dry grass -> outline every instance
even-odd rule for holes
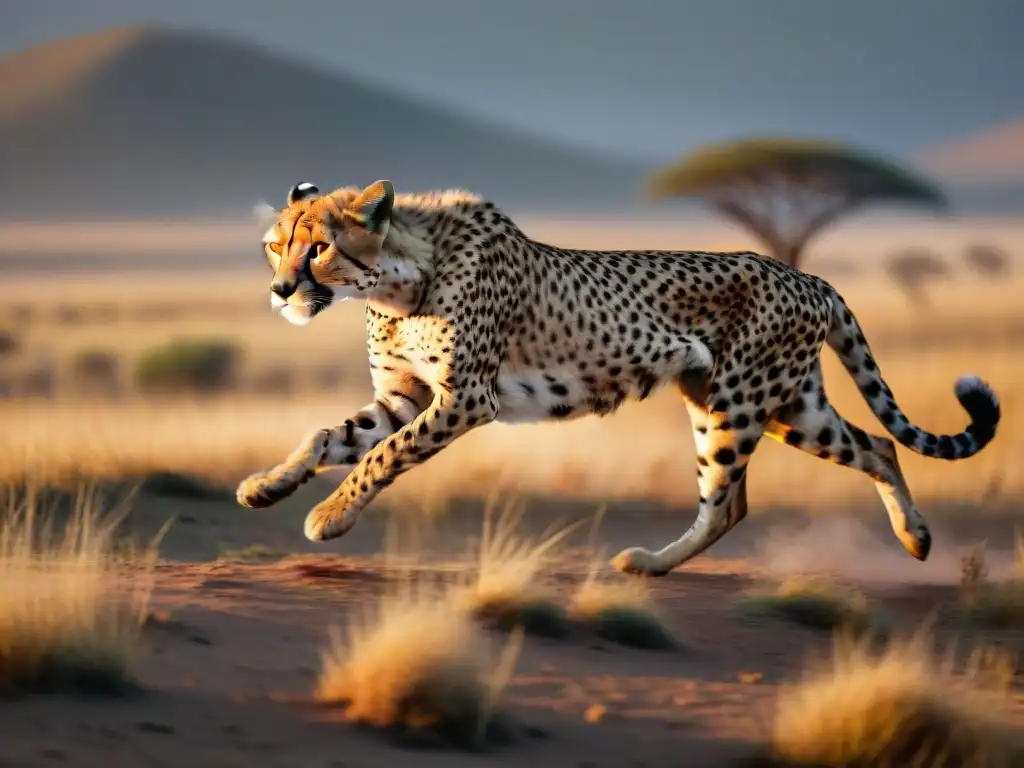
[[[469,615],[455,608],[449,596],[409,587],[384,597],[376,609],[350,624],[345,634],[335,631],[325,657],[315,696],[321,702],[344,705],[347,718],[356,723],[400,731],[403,735],[428,733],[465,746],[478,746],[486,739],[500,696],[512,673],[521,645],[522,633],[513,634],[496,664],[484,637]]]
[[[344,382],[327,396],[309,391],[286,398],[246,394],[204,402],[123,400],[86,404],[70,396],[43,402],[0,401],[0,479],[124,476],[166,470],[235,481],[286,456],[307,433],[363,406],[370,399],[360,306],[343,304],[319,321],[318,332],[292,327],[266,311],[267,273],[257,261],[250,270],[211,270],[198,285],[180,270],[148,273],[126,293],[122,276],[111,273],[41,282],[35,274],[12,278],[11,294],[26,298],[0,313],[0,330],[11,329],[22,343],[16,356],[2,365],[51,365],[59,372],[83,349],[105,349],[127,364],[140,350],[186,333],[230,339],[244,347],[253,371],[279,367],[299,372],[303,382],[311,359],[340,368]],[[997,504],[1024,499],[1024,476],[1016,467],[1024,448],[1024,412],[1019,373],[1022,367],[1020,279],[985,281],[963,275],[933,288],[931,310],[913,310],[865,256],[919,243],[955,257],[972,240],[988,240],[1019,253],[1021,223],[877,223],[865,227],[843,226],[816,241],[815,251],[844,254],[866,266],[863,274],[835,279],[863,324],[885,376],[910,417],[932,431],[960,430],[964,416],[951,391],[959,373],[976,372],[991,381],[1002,402],[1003,424],[995,441],[977,459],[951,464],[901,452],[901,462],[918,502]],[[426,485],[437,498],[477,487],[595,499],[641,499],[693,505],[698,492],[691,478],[695,460],[684,406],[675,392],[665,391],[608,419],[583,419],[565,424],[506,427],[496,424],[471,433],[430,461],[429,468],[408,473],[386,492],[389,499],[420,498]],[[782,445],[763,440],[748,488],[752,510],[776,506],[808,509],[873,505],[884,515],[871,482],[858,472],[836,467]],[[743,234],[733,227],[643,222],[531,222],[540,237],[568,245],[700,247],[750,247]],[[845,417],[875,432],[883,432],[833,354],[823,354],[829,396]],[[61,323],[56,309],[89,306],[125,307],[117,323]],[[167,321],[141,320],[138,313],[153,304],[184,308],[185,314]],[[220,236],[242,244],[253,236],[245,224],[215,227]],[[18,319],[22,303],[32,309],[31,320]]]
[[[571,620],[589,628],[599,636],[616,643],[628,646],[656,650],[667,650],[677,648],[677,643],[664,617],[655,604],[646,581],[633,577],[614,576],[602,577],[596,567],[592,567],[586,579],[573,594],[568,613]]]
[[[890,644],[881,654],[872,654],[864,644],[839,645],[828,668],[809,670],[802,681],[781,693],[773,728],[772,743],[775,764],[824,768],[851,768],[858,765],[885,768],[1001,768],[1016,764],[1020,756],[1013,732],[999,718],[1004,695],[978,683],[974,675],[954,676],[949,666],[935,663],[923,638]]]
[[[148,608],[156,548],[140,556],[120,550],[114,537],[120,515],[102,516],[96,494],[84,491],[76,499],[74,508],[60,533],[51,518],[39,510],[35,494],[29,493],[19,502],[11,501],[3,511],[0,532],[0,661],[0,690],[8,693],[47,692],[118,692],[132,685],[131,667]]]
[[[495,522],[494,513],[496,497],[492,497],[485,509],[483,528],[476,568],[469,572],[465,581],[452,595],[455,605],[463,612],[503,629],[522,627],[527,633],[554,636],[564,635],[568,628],[568,619],[555,594],[541,583],[542,573],[555,549],[572,530],[572,526],[553,528],[537,537],[521,537],[516,529],[525,511],[525,502],[509,502]]]
[[[854,587],[840,584],[828,578],[822,577],[794,576],[783,581],[774,590],[756,591],[737,600],[737,607],[745,614],[755,616],[771,616],[815,629],[848,633],[858,635],[883,631],[887,623],[884,616],[876,610],[864,595]]]
[[[354,413],[370,399],[362,389],[324,397],[273,398],[247,394],[205,401],[148,401],[129,397],[116,402],[84,403],[72,399],[0,403],[0,417],[6,426],[0,437],[0,481],[37,477],[41,483],[73,477],[121,477],[168,471],[232,481],[282,460],[310,430],[336,423],[339,413]],[[391,499],[419,498],[427,487],[438,498],[482,487],[537,494],[613,500],[648,499],[681,506],[695,504],[697,491],[691,475],[695,460],[685,407],[674,391],[663,391],[641,404],[630,403],[612,417],[583,419],[567,423],[517,426],[493,425],[471,432],[420,468],[401,477],[386,493]],[[1003,420],[997,439],[973,460],[951,464],[902,451],[901,465],[922,508],[931,503],[1005,504],[1024,497],[1024,475],[1015,469],[1024,448],[1024,411],[1018,380],[1024,361],[1024,350],[973,350],[961,349],[879,355],[885,375],[911,418],[934,430],[962,429],[962,414],[951,392],[956,374],[974,370],[990,379],[1002,402]],[[857,472],[829,464],[784,445],[762,440],[748,486],[753,511],[774,506],[809,510],[874,506],[883,515],[872,481]],[[831,400],[848,419],[876,432],[882,431],[835,360],[826,355],[825,366]],[[998,484],[994,497],[988,490]]]
[[[1017,564],[1009,578],[999,581],[990,581],[985,547],[983,543],[973,548],[961,561],[961,571],[960,592],[962,608],[966,617],[973,622],[997,628],[1014,628],[1024,626],[1024,539],[1018,534],[1016,542]]]

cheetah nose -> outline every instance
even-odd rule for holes
[[[276,280],[271,284],[270,291],[283,299],[288,299],[296,291],[297,285],[297,281],[285,280]]]

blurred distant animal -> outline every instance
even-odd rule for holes
[[[633,546],[612,560],[623,572],[664,575],[712,545],[747,515],[746,468],[763,435],[829,461],[858,469],[876,481],[897,537],[912,556],[925,560],[932,538],[902,475],[893,442],[849,424],[829,403],[822,381],[820,350],[825,343],[838,354],[874,413],[902,445],[927,456],[956,461],[976,454],[993,439],[1000,416],[999,402],[989,386],[973,375],[957,379],[955,393],[971,420],[958,435],[935,435],[915,426],[899,408],[849,307],[827,282],[766,256],[749,253],[566,250],[530,239],[490,201],[456,190],[396,196],[392,183],[381,180],[364,189],[342,188],[323,196],[311,183],[296,184],[262,240],[272,273],[270,305],[290,322],[303,325],[341,299],[364,300],[367,343],[375,400],[341,424],[313,432],[280,465],[247,478],[236,490],[240,504],[263,508],[284,499],[322,467],[343,466],[350,470],[337,489],[306,516],[305,534],[314,541],[343,536],[379,491],[471,430],[494,421],[520,423],[610,414],[628,399],[644,399],[663,384],[678,387],[686,401],[696,443],[700,498],[696,521],[679,539],[656,551]]]

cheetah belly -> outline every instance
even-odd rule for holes
[[[590,412],[588,404],[589,394],[575,368],[526,369],[503,365],[499,371],[497,390],[499,408],[496,421],[508,424],[534,423],[551,419],[562,419],[583,416]]]

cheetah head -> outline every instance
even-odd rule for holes
[[[340,190],[321,196],[316,186],[307,182],[298,184],[290,190],[285,208],[273,211],[274,222],[263,236],[265,255],[274,273],[270,289],[271,308],[293,324],[304,325],[336,301],[365,297],[377,286],[381,251],[390,225],[395,192],[391,181],[381,180],[362,190]]]

